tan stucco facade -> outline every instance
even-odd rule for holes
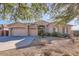
[[[37,36],[38,34],[38,29],[37,25],[33,24],[32,23],[29,27],[29,32],[30,36]]]
[[[69,25],[57,25],[53,23],[49,23],[44,21],[39,21],[33,24],[28,24],[30,25],[26,24],[17,22],[12,24],[6,25],[3,27],[8,28],[8,30],[4,32],[5,33],[5,34],[5,35],[12,36],[29,36],[27,35],[33,36],[37,36],[38,34],[38,27],[41,25],[45,27],[44,31],[50,33],[52,33],[54,31],[62,33],[66,33],[71,34],[72,30],[71,32],[71,26]],[[0,30],[0,37],[2,34],[2,30]],[[5,32],[7,32],[6,34]]]
[[[27,25],[22,23],[16,23],[8,25],[9,29],[9,36],[27,36],[28,34],[27,35],[28,30],[27,29]]]
[[[70,34],[71,32],[71,26],[69,25],[63,25],[51,23],[49,24],[48,25],[48,32],[51,33],[55,30],[57,32],[63,33],[67,33]]]
[[[2,32],[0,29],[0,35],[1,37]]]
[[[39,28],[40,25],[45,27],[45,30],[43,31],[47,32],[48,30],[48,24],[50,23],[43,20],[41,20],[35,23]]]
[[[10,34],[8,35],[13,36],[26,36],[31,35],[29,36],[34,36],[38,35],[38,33],[37,26],[35,25],[31,25],[20,23],[13,23],[15,24],[8,25]],[[29,27],[28,28],[28,26],[29,26]]]

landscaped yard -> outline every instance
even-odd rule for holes
[[[72,56],[75,55],[73,56],[77,55],[75,56],[79,55],[79,40],[76,40],[74,44],[68,39],[63,38],[51,37],[45,37],[47,38],[43,38],[36,40],[34,40],[30,46],[26,48],[17,49],[13,49],[5,51],[1,51],[0,54],[1,55],[10,55],[8,56],[12,55],[16,56],[17,55],[21,56],[19,55],[24,56],[28,56],[26,55],[31,56],[38,56],[36,55],[40,56],[38,55],[42,56],[44,55],[45,56],[49,56],[47,55],[52,56],[52,55],[57,56],[61,55],[66,56],[70,56],[68,55]],[[50,42],[48,40],[49,38]]]

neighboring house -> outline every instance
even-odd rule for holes
[[[72,32],[71,29],[71,25],[57,25],[53,22],[50,23],[43,20],[41,20],[37,22],[31,24],[23,23],[18,22],[7,25],[3,25],[3,26],[0,30],[0,36],[29,36],[27,35],[33,36],[37,36],[41,31],[41,30],[45,32],[46,33],[48,33],[57,32],[70,34]]]

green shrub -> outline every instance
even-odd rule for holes
[[[45,33],[45,36],[51,36],[51,33]]]
[[[70,36],[66,33],[54,32],[53,31],[52,36],[57,37],[68,37]]]
[[[52,32],[52,34],[51,35],[55,37],[59,37],[60,33],[58,32]]]
[[[69,34],[65,33],[64,34],[63,32],[62,37],[69,37]]]
[[[79,36],[79,31],[74,31],[74,36]]]

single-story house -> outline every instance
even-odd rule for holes
[[[71,25],[58,25],[54,24],[54,22],[49,23],[49,22],[42,20],[39,21],[31,24],[26,23],[22,23],[18,22],[6,25],[5,23],[0,30],[0,36],[29,36],[27,35],[33,36],[37,36],[39,33],[41,29],[45,32],[50,33],[51,33],[55,31],[57,32],[70,34],[72,32],[71,29]]]

